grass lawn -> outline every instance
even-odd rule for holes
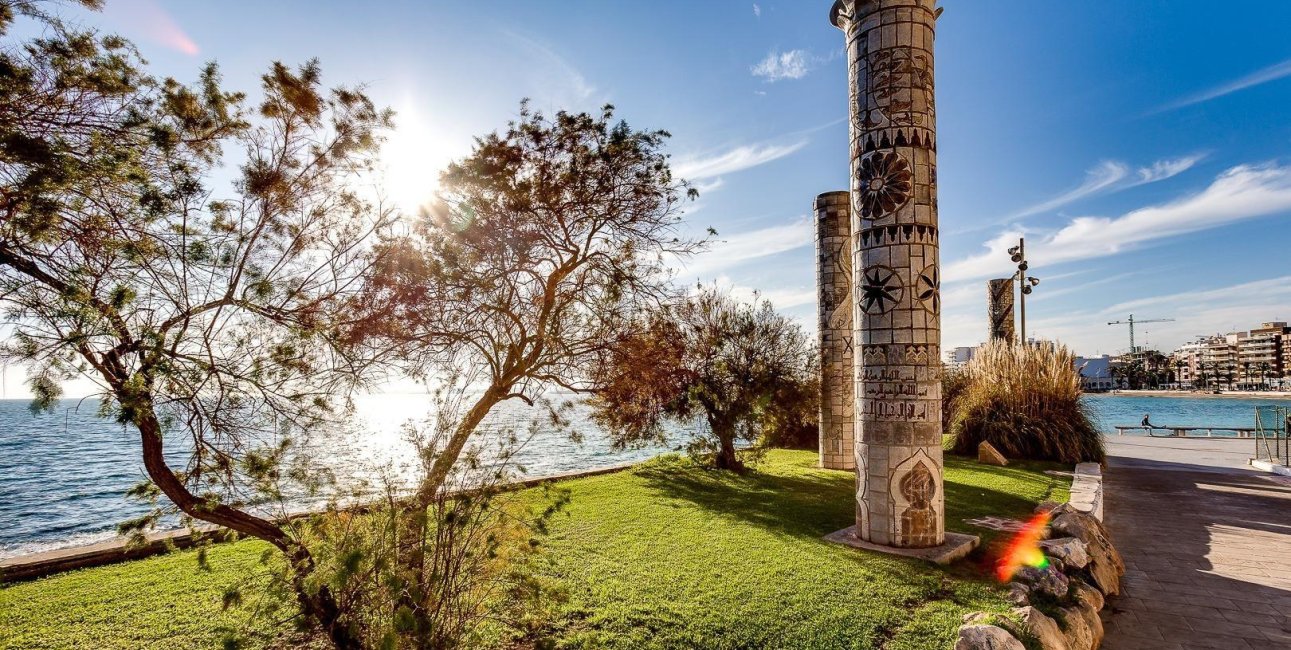
[[[815,468],[815,452],[771,451],[756,472],[743,476],[701,469],[682,459],[668,456],[624,472],[566,482],[572,498],[568,516],[557,517],[548,544],[557,574],[570,592],[560,648],[949,648],[964,612],[1008,610],[1001,591],[983,578],[990,563],[985,552],[949,570],[822,542],[822,536],[852,523],[853,473]],[[208,571],[198,567],[193,551],[70,573],[0,589],[0,648],[216,648],[231,629],[262,639],[273,630],[252,620],[246,607],[220,611],[223,591],[256,575],[264,544],[244,542],[211,548]],[[969,460],[947,457],[946,512],[947,528],[992,537],[995,532],[970,526],[963,520],[981,516],[1025,517],[1041,499],[1067,499],[1067,480],[1041,473],[1049,465],[1017,464],[1004,468],[981,466]]]

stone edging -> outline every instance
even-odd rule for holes
[[[1072,508],[1080,512],[1091,515],[1099,521],[1103,521],[1103,485],[1101,467],[1098,463],[1087,462],[1076,465],[1070,492],[1071,496],[1069,502]]]
[[[223,529],[207,525],[194,528],[154,532],[146,535],[146,541],[141,545],[130,547],[126,538],[117,538],[89,545],[59,549],[0,560],[0,584],[30,580],[75,569],[101,566],[163,554],[172,549],[189,548],[208,540],[219,544],[232,538]],[[650,459],[581,470],[525,479],[508,484],[508,489],[523,489],[547,483],[595,476],[625,471]],[[318,513],[304,513],[297,516],[310,516]]]
[[[1039,543],[1048,560],[1046,568],[1025,567],[1014,575],[1007,598],[1015,605],[1011,618],[979,612],[965,616],[954,650],[1025,650],[1020,638],[1028,638],[1044,650],[1093,650],[1101,646],[1103,627],[1099,614],[1107,597],[1119,593],[1120,579],[1126,568],[1102,521],[1104,494],[1101,467],[1094,463],[1081,463],[1074,470],[1070,502],[1051,509],[1052,518],[1044,540]]]

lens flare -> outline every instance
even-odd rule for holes
[[[1033,516],[1009,543],[996,569],[997,578],[1002,582],[1008,582],[1024,565],[1040,569],[1046,569],[1049,563],[1047,558],[1039,547],[1039,543],[1043,537],[1050,518],[1050,513],[1044,512]]]

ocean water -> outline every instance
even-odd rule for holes
[[[1146,413],[1154,425],[1167,427],[1174,426],[1222,426],[1250,428],[1255,426],[1256,406],[1291,406],[1291,398],[1172,397],[1162,396],[1129,396],[1106,394],[1088,394],[1083,397],[1101,431],[1107,434],[1115,434],[1115,426],[1138,426]]]
[[[148,507],[124,496],[127,489],[145,479],[135,430],[96,417],[97,403],[90,400],[64,400],[53,413],[33,415],[24,400],[0,400],[0,558],[96,542],[115,536],[116,524],[146,512]],[[1085,399],[1102,431],[1114,434],[1114,425],[1137,425],[1145,413],[1159,426],[1253,426],[1256,405],[1291,405],[1291,400],[1087,395]],[[614,451],[606,434],[587,420],[585,411],[576,410],[571,420],[584,439],[576,443],[561,433],[541,432],[528,442],[517,458],[527,468],[526,476],[534,477],[643,459],[677,448],[689,433],[683,428],[674,429],[667,444],[626,451]],[[400,430],[404,422],[424,416],[428,403],[423,395],[383,395],[359,399],[357,418],[362,434],[327,450],[350,462],[342,465],[374,467],[408,458],[410,449]],[[524,423],[534,414],[519,403],[508,403],[488,421],[493,428]],[[177,447],[170,452],[172,460],[179,464],[185,454]]]
[[[96,416],[98,405],[94,400],[63,400],[53,413],[31,414],[27,400],[0,400],[0,559],[42,551],[92,543],[115,537],[118,523],[146,513],[150,507],[125,496],[126,490],[146,479],[136,430]],[[342,480],[412,458],[411,448],[401,429],[405,422],[424,418],[430,403],[424,395],[380,395],[358,399],[355,428],[362,433],[332,436],[325,457],[337,456]],[[674,428],[666,444],[615,452],[607,435],[588,420],[585,409],[575,409],[570,420],[583,439],[577,443],[564,433],[540,431],[525,443],[515,460],[525,468],[525,477],[538,477],[644,459],[678,448],[689,433],[684,427]],[[507,402],[486,420],[481,447],[490,448],[489,437],[506,427],[522,430],[536,413],[518,402]],[[182,447],[168,439],[168,453],[173,465],[181,467],[185,456]]]

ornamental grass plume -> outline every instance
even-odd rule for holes
[[[967,377],[967,385],[947,409],[951,411],[949,432],[955,436],[953,451],[958,454],[973,455],[981,441],[987,441],[1007,457],[1068,463],[1104,461],[1105,455],[1102,437],[1092,421],[1081,399],[1080,379],[1074,365],[1074,355],[1067,347],[1052,343],[1018,345],[995,341],[982,345],[963,371]]]

